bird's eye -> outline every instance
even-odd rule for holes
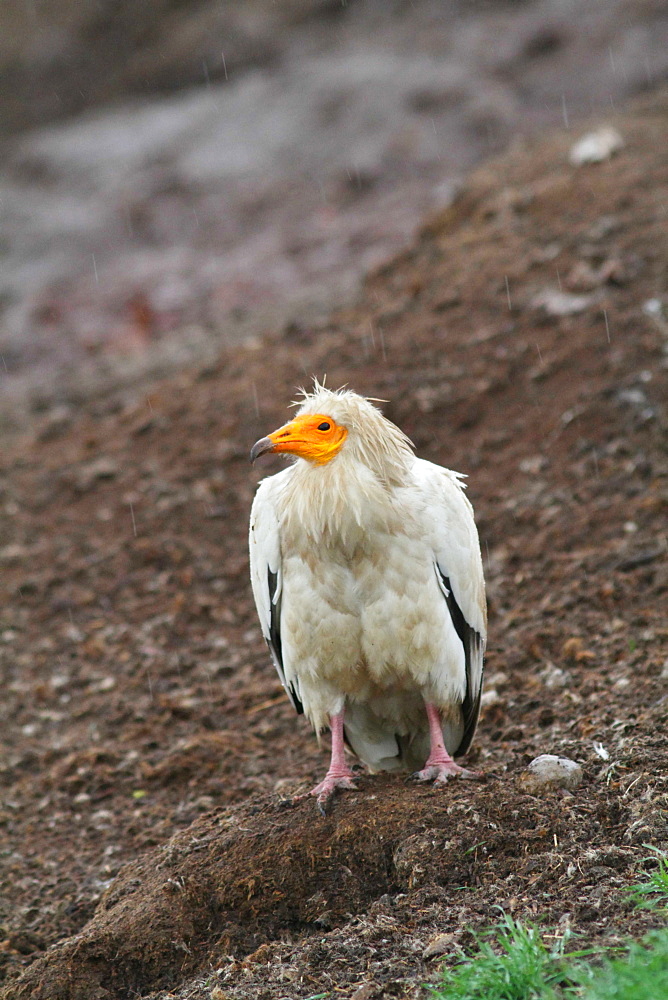
[[[319,425],[317,429],[321,431],[327,431],[329,430],[331,425],[327,422],[324,422]]]

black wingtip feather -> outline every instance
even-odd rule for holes
[[[482,675],[477,691],[472,691],[471,663],[473,655],[479,653],[482,643],[482,636],[468,624],[454,596],[449,578],[441,573],[441,577],[446,590],[446,601],[453,624],[464,649],[467,686],[465,696],[462,705],[462,712],[464,723],[464,731],[462,739],[452,756],[460,756],[467,752],[472,742],[478,722],[482,689]]]

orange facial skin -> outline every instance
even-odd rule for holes
[[[348,435],[346,428],[338,425],[331,417],[321,414],[299,416],[272,433],[256,442],[251,452],[251,462],[266,452],[287,452],[308,460],[318,465],[326,464],[338,453]]]

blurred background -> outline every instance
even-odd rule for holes
[[[352,296],[364,272],[406,245],[427,213],[451,200],[465,170],[504,146],[547,127],[569,129],[577,137],[580,119],[592,112],[605,114],[636,93],[659,86],[668,74],[668,5],[662,0],[254,0],[234,3],[209,0],[6,0],[0,7],[0,428],[19,429],[35,414],[56,409],[64,421],[82,399],[94,396],[102,411],[146,379],[215,355],[222,343],[300,324],[316,327],[328,309]]]

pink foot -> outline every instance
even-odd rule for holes
[[[411,778],[421,782],[434,781],[435,784],[444,784],[451,778],[480,780],[484,777],[481,773],[464,768],[457,764],[446,754],[447,759],[437,760],[430,756],[423,769],[414,773]]]
[[[479,780],[485,777],[480,773],[466,769],[455,763],[447,751],[444,745],[439,712],[433,705],[426,701],[425,706],[428,719],[430,735],[430,754],[423,769],[411,775],[415,780],[423,782],[432,781],[436,784],[444,784],[451,778],[472,779]]]
[[[307,795],[316,797],[319,809],[323,816],[326,815],[326,808],[338,789],[355,789],[352,772],[346,762],[345,757],[343,723],[343,711],[330,717],[330,722],[332,737],[332,748],[330,766],[324,780],[314,787]],[[302,795],[295,798],[295,802],[307,797],[306,795]]]
[[[316,797],[318,806],[322,814],[326,814],[327,807],[337,790],[355,790],[356,786],[354,782],[352,772],[347,768],[342,772],[333,772],[330,768],[324,780],[314,787],[308,794]]]

